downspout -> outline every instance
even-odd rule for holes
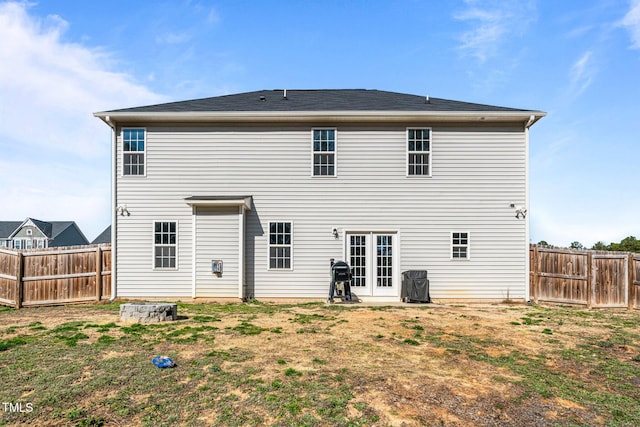
[[[116,187],[116,165],[117,158],[116,154],[117,150],[117,127],[115,122],[111,120],[110,116],[106,116],[104,120],[112,128],[112,139],[111,143],[112,147],[111,160],[111,203],[112,207],[111,214],[111,297],[108,302],[112,303],[117,297],[117,277],[116,258],[117,246],[116,242],[117,228],[117,213],[116,208],[117,204]]]
[[[530,296],[530,243],[529,245],[530,237],[530,226],[529,217],[530,213],[529,200],[529,129],[535,120],[535,116],[531,115],[529,119],[525,124],[525,202],[524,207],[528,210],[528,214],[525,217],[525,240],[524,244],[525,266],[525,300],[529,305],[531,301]]]

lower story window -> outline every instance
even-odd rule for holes
[[[292,261],[292,222],[269,222],[269,269],[291,269]]]
[[[154,224],[154,268],[167,268],[172,269],[176,268],[177,263],[177,259],[176,255],[177,251],[177,223],[168,221],[166,222],[156,221]]]
[[[469,259],[469,232],[452,232],[452,259]]]

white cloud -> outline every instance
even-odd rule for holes
[[[640,49],[640,0],[633,0],[630,4],[630,9],[621,22],[622,26],[626,27],[629,32],[631,38],[632,44],[632,48]]]
[[[156,38],[156,42],[160,44],[181,44],[186,42],[190,40],[191,36],[185,32],[178,33],[174,32],[169,33],[165,34]]]
[[[0,40],[11,41],[0,45],[0,63],[4,64],[0,69],[0,91],[3,95],[3,110],[0,125],[0,137],[23,141],[30,145],[42,146],[89,156],[96,152],[99,142],[93,136],[101,127],[97,120],[90,120],[92,111],[158,101],[162,98],[143,87],[134,83],[128,75],[107,70],[108,55],[96,48],[89,48],[76,44],[61,42],[61,36],[68,24],[58,16],[43,20],[29,16],[25,3],[2,3],[0,7]]]
[[[207,16],[207,22],[212,25],[217,24],[219,23],[221,19],[219,13],[213,8],[211,8],[208,13]]]
[[[592,59],[593,51],[587,51],[574,63],[570,71],[570,89],[574,96],[579,95],[591,85],[595,74],[595,66]]]
[[[533,2],[527,0],[519,1],[504,1],[498,0],[489,2],[476,0],[465,0],[466,9],[454,15],[455,20],[470,22],[471,28],[460,36],[461,49],[482,62],[496,55],[501,45],[510,37],[523,34],[526,28],[535,18]]]
[[[40,18],[29,15],[29,5],[21,2],[0,3],[0,82],[0,199],[2,203],[0,220],[21,220],[29,216],[45,220],[77,220],[89,239],[106,226],[109,220],[110,178],[110,138],[107,126],[91,115],[96,111],[161,102],[163,98],[141,85],[134,82],[132,76],[109,69],[114,59],[101,49],[63,41],[62,36],[70,24],[57,15]]]

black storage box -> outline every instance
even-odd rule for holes
[[[429,293],[429,281],[427,277],[427,270],[410,270],[402,273],[402,283],[401,296],[403,301],[408,302],[413,302],[430,303],[431,301]]]

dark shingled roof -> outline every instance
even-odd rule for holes
[[[20,221],[0,221],[0,239],[8,239],[10,235],[14,233],[19,226],[24,222]]]
[[[32,218],[28,218],[24,221],[0,221],[0,239],[6,239],[18,229],[23,224],[29,220],[31,220],[35,226],[41,230],[46,237],[54,239],[68,228],[74,225],[75,221],[52,221],[48,222],[39,220]]]
[[[297,112],[320,111],[383,111],[434,112],[521,112],[526,110],[433,98],[427,99],[423,96],[376,90],[354,89],[324,90],[287,90],[285,99],[283,90],[265,90],[191,100],[108,111],[108,113],[130,113],[228,112],[280,112],[293,111]]]
[[[108,226],[105,230],[96,237],[91,243],[92,244],[102,244],[111,243],[111,226]]]

